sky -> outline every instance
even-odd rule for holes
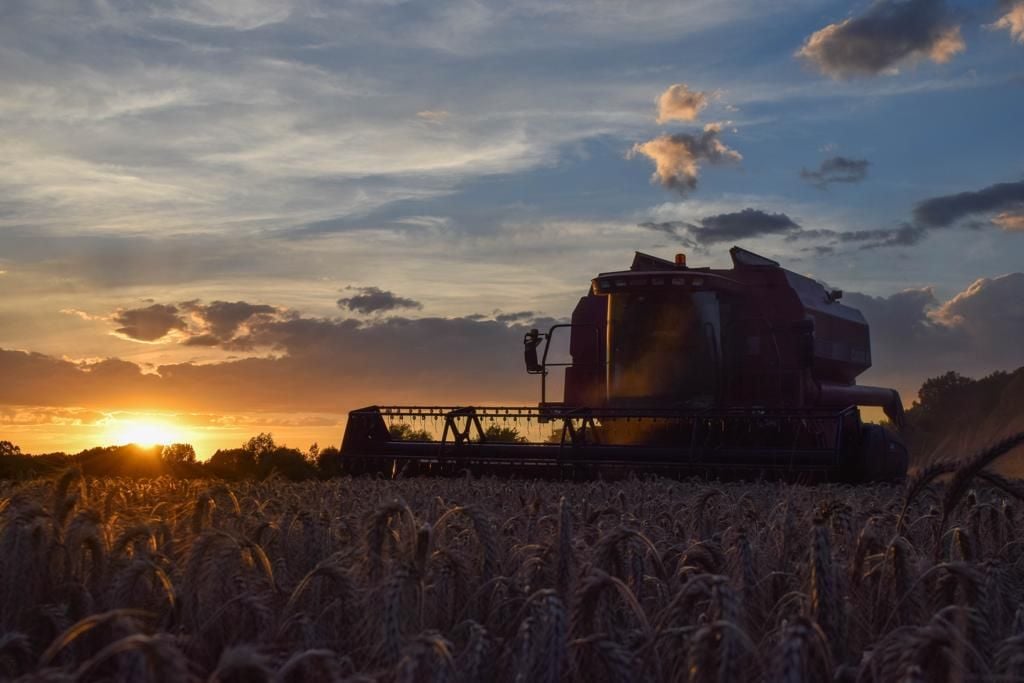
[[[691,265],[728,266],[728,248],[736,243],[846,292],[872,325],[874,366],[862,380],[896,388],[911,402],[922,380],[950,369],[975,376],[1024,363],[1024,2],[919,0],[742,2],[735,0],[661,1],[285,0],[4,0],[0,9],[0,435],[33,452],[80,449],[142,433],[194,443],[201,456],[266,430],[293,446],[339,444],[346,410],[374,403],[535,403],[539,388],[521,369],[523,331],[566,318],[597,272],[627,268],[636,249],[665,257],[686,251]]]

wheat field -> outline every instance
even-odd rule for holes
[[[811,487],[785,483],[722,483],[639,478],[608,482],[568,483],[488,479],[341,479],[296,483],[280,480],[218,484],[203,480],[86,478],[71,470],[59,478],[0,484],[0,679],[31,681],[919,681],[1021,680],[1024,675],[1024,540],[1019,512],[1024,484],[989,472],[987,465],[1024,439],[1018,436],[958,465],[933,465],[901,485]]]

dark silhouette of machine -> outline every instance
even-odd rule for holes
[[[625,471],[759,476],[781,473],[843,481],[897,480],[905,476],[908,457],[904,445],[887,428],[861,421],[859,406],[879,406],[897,430],[903,426],[903,406],[896,390],[855,384],[855,379],[872,365],[868,325],[859,311],[840,302],[842,294],[757,254],[733,246],[731,269],[689,268],[682,253],[672,262],[637,252],[630,270],[598,274],[568,323],[526,333],[524,341],[526,370],[541,377],[541,402],[535,407],[374,406],[350,412],[341,450],[346,469],[353,473],[457,473],[465,471],[531,476],[590,477]],[[551,425],[551,435],[545,442],[501,441],[487,437],[486,424],[525,421]],[[388,423],[434,422],[441,433],[437,439],[412,441],[394,437]],[[548,401],[548,375],[564,368],[564,392],[561,401]],[[569,360],[550,361],[553,339],[568,332]]]

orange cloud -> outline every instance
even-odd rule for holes
[[[1024,44],[1024,2],[1018,2],[1011,7],[1008,12],[993,24],[989,27],[996,29],[1008,29],[1012,39]]]
[[[634,145],[629,156],[640,154],[650,159],[655,165],[652,181],[684,194],[696,188],[700,162],[705,161],[712,164],[721,164],[740,161],[743,157],[740,153],[726,146],[718,137],[722,127],[720,123],[709,123],[704,128],[704,132],[698,136],[688,134],[662,135],[652,140]]]
[[[658,109],[657,123],[661,124],[671,120],[690,121],[695,121],[701,110],[707,106],[708,98],[705,93],[692,90],[685,84],[673,84],[659,96],[657,101]]]
[[[1024,213],[1019,213],[1003,212],[993,218],[992,222],[1004,230],[1010,232],[1024,232]]]

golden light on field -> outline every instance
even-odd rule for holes
[[[107,442],[120,445],[132,443],[145,447],[149,447],[157,444],[166,445],[177,443],[187,443],[189,439],[188,433],[179,426],[165,419],[145,417],[146,418],[112,418],[106,430]]]

